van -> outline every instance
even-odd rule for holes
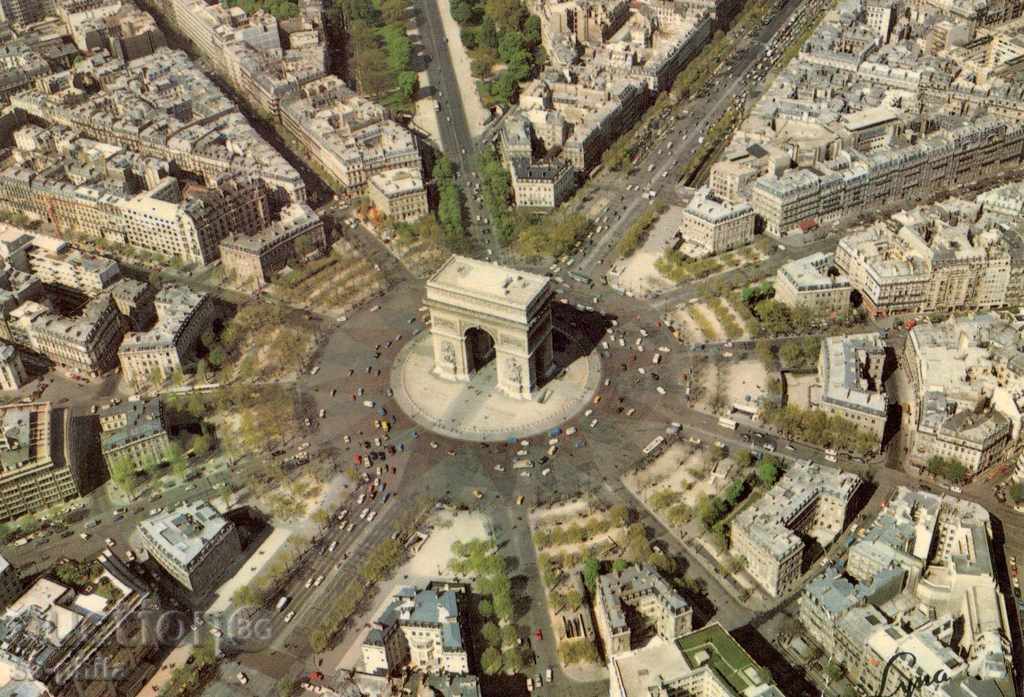
[[[546,468],[541,472],[542,476],[546,476],[550,473],[551,469],[550,468]]]

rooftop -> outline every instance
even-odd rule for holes
[[[208,544],[227,527],[232,526],[209,502],[201,500],[189,503],[184,503],[175,509],[158,514],[139,523],[139,527],[145,537],[156,544],[181,567],[186,567],[206,550]]]
[[[428,289],[435,289],[474,297],[498,300],[504,304],[514,304],[524,307],[528,306],[536,299],[547,293],[550,287],[550,281],[547,277],[457,255],[453,255],[440,267],[428,281]]]

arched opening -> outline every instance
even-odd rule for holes
[[[472,374],[477,373],[494,360],[495,356],[495,343],[493,338],[487,331],[477,327],[472,327],[465,332],[467,355],[467,373]]]

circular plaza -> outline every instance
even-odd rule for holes
[[[556,328],[553,332],[554,362],[556,369],[553,377],[536,388],[532,399],[515,398],[498,388],[496,361],[492,360],[474,372],[467,381],[454,381],[438,376],[434,370],[434,351],[431,335],[425,332],[414,337],[399,353],[392,369],[391,383],[398,405],[414,421],[428,430],[460,440],[495,442],[538,434],[560,426],[583,410],[596,393],[601,379],[600,361],[595,351],[585,355],[577,343]]]

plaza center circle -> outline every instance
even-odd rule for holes
[[[391,383],[397,403],[406,415],[426,429],[446,436],[468,441],[495,442],[542,433],[564,425],[582,411],[596,393],[601,380],[601,364],[597,351],[583,352],[579,344],[556,327],[554,331],[554,359],[558,369],[555,376],[537,389],[533,400],[514,399],[504,394],[497,388],[496,362],[491,361],[473,374],[468,383],[445,379],[434,373],[434,357],[431,336],[427,331],[416,336],[400,351],[392,368]]]

